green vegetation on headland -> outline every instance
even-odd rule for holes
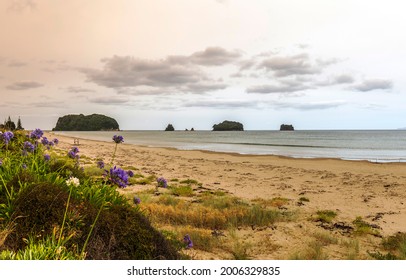
[[[86,115],[88,116],[82,114],[78,115],[66,115],[59,118],[53,131],[104,131],[119,130],[119,125],[116,120],[110,117],[104,115],[98,114]]]
[[[282,124],[280,127],[280,131],[294,131],[294,129],[293,125],[289,124]]]
[[[80,161],[79,148],[73,147],[68,151],[57,150],[58,139],[48,140],[40,129],[36,129],[28,135],[24,132],[0,132],[0,259],[149,259],[178,259],[182,256],[165,237],[153,227],[138,207],[131,206],[126,198],[117,191],[117,187],[122,188],[128,185],[128,179],[134,175],[131,170],[126,171],[117,167],[105,167],[101,160],[97,164],[100,169],[99,176],[89,176]],[[118,144],[123,142],[123,137],[114,135],[113,140],[117,144],[112,157],[113,159]]]
[[[213,131],[243,131],[244,129],[242,124],[238,122],[232,121],[228,121],[226,120],[221,123],[213,125]]]

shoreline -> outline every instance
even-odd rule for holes
[[[406,165],[406,161],[400,157],[399,160],[393,160],[377,159],[373,160],[363,159],[356,159],[333,157],[304,157],[284,155],[272,154],[266,154],[244,153],[233,152],[227,151],[221,151],[201,149],[189,149],[166,146],[159,146],[134,143],[125,143],[125,142],[121,144],[127,145],[131,145],[144,148],[159,149],[164,149],[180,151],[186,151],[208,153],[221,154],[225,154],[237,156],[254,157],[270,157],[283,158],[297,160],[336,160],[352,162],[367,162],[375,164],[397,164]],[[104,140],[92,139],[83,137],[79,137],[63,134],[57,132],[51,131],[47,131],[48,134],[62,136],[67,138],[76,139],[90,141],[106,143],[111,143],[110,141]]]

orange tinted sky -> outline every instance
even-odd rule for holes
[[[169,122],[179,129],[194,127],[198,129],[210,129],[212,125],[226,119],[242,121],[247,129],[278,129],[280,123],[293,123],[298,129],[393,128],[406,127],[405,83],[403,77],[405,65],[406,40],[403,35],[406,25],[402,1],[390,1],[262,0],[152,0],[148,1],[130,0],[5,0],[0,3],[0,79],[1,105],[0,118],[21,116],[24,126],[29,129],[37,128],[51,129],[60,115],[78,113],[104,113],[116,118],[123,129],[164,129]]]

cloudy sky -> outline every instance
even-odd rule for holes
[[[0,119],[10,117],[16,121],[19,115],[25,129],[53,129],[59,116],[67,114],[106,114],[115,118],[123,129],[164,129],[169,122],[181,131],[186,128],[211,129],[212,125],[227,119],[242,122],[247,130],[266,129],[278,129],[281,123],[293,124],[296,129],[394,129],[406,127],[406,35],[405,3],[400,0],[339,0],[85,0],[0,0]]]

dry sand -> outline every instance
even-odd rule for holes
[[[334,210],[338,214],[335,220],[349,224],[358,216],[380,228],[379,232],[384,236],[406,231],[406,164],[398,163],[374,163],[363,161],[348,161],[336,159],[297,159],[275,156],[259,156],[199,151],[186,151],[167,148],[155,148],[124,144],[120,144],[117,151],[115,163],[120,166],[135,166],[143,175],[155,175],[167,178],[194,179],[202,183],[205,188],[222,189],[236,196],[250,200],[258,198],[269,199],[276,197],[290,198],[289,209],[298,211],[299,217],[296,222],[279,225],[277,229],[269,229],[257,233],[270,239],[275,246],[271,249],[258,249],[255,258],[262,259],[285,259],[290,257],[293,251],[314,237],[314,232],[327,231],[308,219],[319,210]],[[115,144],[81,139],[79,147],[81,154],[95,159],[99,158],[109,161]],[[359,241],[363,249],[372,251],[378,247],[381,239],[377,237],[370,236]],[[73,144],[73,138],[57,135],[60,141],[59,148],[68,150]],[[330,248],[329,258],[343,258],[343,252],[338,248]],[[196,253],[196,258],[223,258],[220,256]],[[143,186],[131,186],[127,191],[141,190]],[[300,196],[308,198],[310,202],[299,203]],[[338,234],[339,231],[330,230],[332,234]],[[249,234],[247,239],[257,235]]]

